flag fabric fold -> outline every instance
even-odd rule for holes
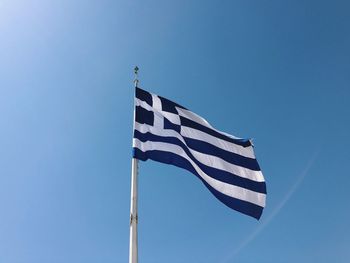
[[[259,165],[255,157],[253,146],[251,140],[239,138],[220,131],[211,126],[206,120],[182,106],[165,98],[156,95],[136,87],[135,98],[135,115],[133,145],[133,157],[140,160],[145,161],[149,159],[160,162],[173,165],[187,170],[197,176],[212,193],[216,197],[227,206],[246,215],[259,219],[265,206],[266,196],[266,184]]]

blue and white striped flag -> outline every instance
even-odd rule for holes
[[[265,206],[266,194],[266,187],[264,178],[254,154],[253,146],[250,140],[238,138],[215,129],[203,118],[176,103],[157,95],[145,91],[136,87],[134,132],[133,143],[133,157],[144,161],[148,159],[177,166],[185,169],[196,175],[215,196],[226,205],[235,210],[253,217],[259,219]]]

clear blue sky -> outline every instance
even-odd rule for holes
[[[133,97],[133,66],[139,65],[141,87],[175,101],[203,116],[217,128],[237,136],[254,138],[257,156],[267,181],[267,205],[260,222],[229,209],[213,197],[197,178],[184,170],[150,161],[140,164],[139,207],[139,262],[148,263],[197,262],[201,263],[300,262],[350,262],[349,152],[350,142],[350,6],[349,1],[194,1],[190,0],[168,1],[90,1],[0,0],[0,263],[109,263],[128,262],[130,183]]]

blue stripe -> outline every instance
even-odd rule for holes
[[[134,148],[133,157],[143,161],[150,159],[167,164],[171,164],[189,171],[198,177],[206,186],[213,194],[213,195],[226,205],[231,208],[237,211],[255,218],[259,220],[263,211],[263,207],[238,199],[228,196],[216,190],[203,180],[192,166],[189,161],[184,158],[173,153],[154,150],[152,151],[142,152],[139,148]]]
[[[182,108],[183,109],[187,109],[182,106],[178,104],[163,97],[159,96],[158,97],[160,98],[162,105],[162,109],[163,111],[172,112],[170,113],[178,114],[178,110],[177,112],[176,107]]]
[[[153,106],[153,104],[152,95],[148,92],[137,87],[135,89],[135,97],[141,100],[146,102],[148,105]]]
[[[153,111],[149,111],[145,109],[140,106],[136,106],[135,109],[135,121],[141,124],[149,124],[147,125],[153,126],[154,124],[154,113]]]
[[[143,142],[150,141],[162,142],[169,143],[176,145],[182,148],[185,152],[199,167],[202,171],[211,177],[217,180],[234,185],[247,189],[257,192],[266,194],[266,186],[265,182],[258,182],[245,178],[243,178],[227,171],[220,170],[203,164],[196,159],[189,150],[187,146],[176,137],[168,137],[158,136],[148,132],[146,133],[142,133],[136,130],[134,132],[134,138],[136,138]]]
[[[168,129],[176,131],[179,135],[180,134],[181,128],[181,126],[176,124],[174,124],[168,120],[168,119],[164,117],[164,129]]]
[[[206,126],[200,124],[182,116],[180,116],[181,124],[181,125],[196,129],[206,133],[213,136],[224,140],[244,147],[248,147],[251,146],[251,143],[249,139],[236,139],[229,137],[214,130]]]
[[[183,136],[184,139],[187,145],[191,148],[197,151],[207,154],[213,155],[221,158],[226,161],[230,163],[250,169],[256,171],[260,171],[260,168],[258,163],[256,159],[251,158],[247,157],[231,152],[222,149],[216,146],[206,142],[190,138],[185,137]]]

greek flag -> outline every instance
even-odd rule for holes
[[[220,131],[212,127],[206,120],[182,106],[167,99],[136,87],[134,132],[133,141],[133,157],[140,160],[145,161],[149,159],[167,164],[171,164],[189,171],[198,177],[211,192],[216,197],[227,206],[235,210],[255,218],[259,219],[265,206],[266,194],[266,187],[264,178],[254,153],[253,146],[250,140],[238,138]]]

